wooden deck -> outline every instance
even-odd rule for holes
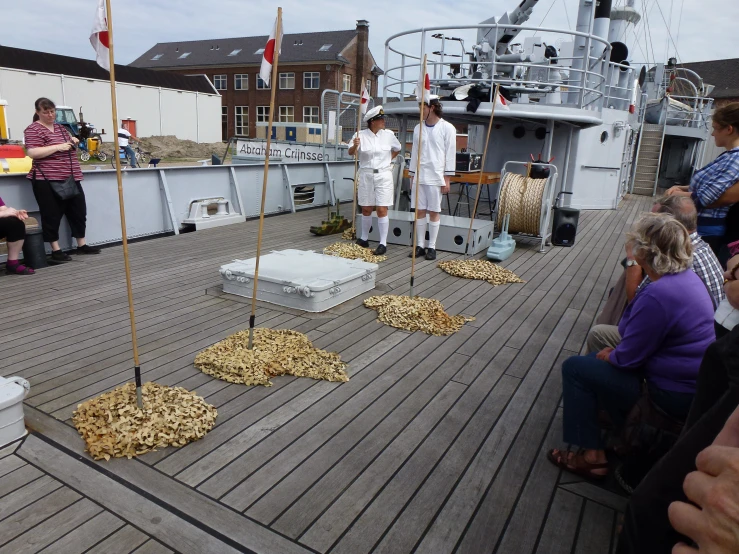
[[[0,452],[0,552],[39,552],[328,553],[612,553],[618,516],[627,502],[612,485],[596,486],[561,473],[546,461],[544,451],[561,443],[561,361],[582,349],[586,334],[619,272],[624,230],[648,207],[649,198],[625,199],[619,210],[582,212],[576,247],[537,252],[537,241],[520,241],[514,256],[504,263],[527,283],[497,287],[451,277],[426,260],[418,265],[415,292],[441,300],[449,311],[477,317],[450,337],[435,337],[383,327],[357,297],[324,314],[310,314],[260,303],[256,325],[305,331],[318,347],[338,352],[349,364],[350,382],[341,384],[286,377],[276,378],[273,387],[247,387],[215,380],[193,368],[195,353],[249,324],[249,302],[219,292],[219,265],[255,254],[257,221],[130,245],[143,379],[195,390],[218,408],[217,426],[202,441],[129,460],[91,461],[69,419],[77,404],[133,378],[121,247],[106,248],[102,254],[39,271],[35,277],[0,277],[5,316],[0,323],[1,375],[23,375],[33,385],[24,410],[32,435]],[[337,237],[312,237],[307,230],[325,213],[321,210],[265,219],[266,251],[288,247],[319,250]],[[391,245],[377,275],[378,291],[407,294],[410,266],[406,250]],[[439,261],[457,256],[440,253]]]

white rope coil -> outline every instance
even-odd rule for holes
[[[509,233],[519,233],[535,235],[539,235],[540,229],[540,221],[544,191],[546,187],[547,179],[532,179],[526,176],[514,173],[507,173],[500,189],[497,219],[497,228],[501,228],[504,215],[510,213]]]

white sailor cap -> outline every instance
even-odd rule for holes
[[[429,94],[427,95],[428,101],[423,103],[427,104],[435,103],[439,103],[440,96],[433,94]],[[418,99],[419,103],[422,103],[422,102],[420,98]]]
[[[385,117],[384,111],[382,105],[378,105],[371,109],[366,112],[363,119],[365,123],[369,123],[372,120]]]

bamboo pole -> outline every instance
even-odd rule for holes
[[[424,119],[423,115],[424,111],[425,93],[425,79],[427,68],[427,56],[424,54],[420,83],[423,83],[421,87],[422,93],[421,101],[419,105],[419,138],[418,142],[416,171],[414,177],[415,192],[414,211],[414,219],[412,237],[412,263],[410,279],[410,288],[409,295],[412,299],[413,294],[416,254],[416,238],[418,215],[418,193],[420,186],[419,180],[420,174],[420,166],[423,128],[424,126]]]
[[[120,161],[118,133],[119,123],[117,111],[117,101],[115,85],[114,40],[111,4],[111,0],[106,0],[106,12],[109,42],[109,57],[112,112],[114,131],[114,152],[116,171],[122,238],[122,242],[130,321],[132,343],[134,363],[137,404],[139,409],[143,409],[143,403],[141,389],[141,376],[137,342],[137,338],[130,266],[127,237],[121,167]]]
[[[352,223],[353,239],[357,239],[357,228],[356,224],[357,214],[357,208],[358,180],[357,182],[359,159],[358,161],[359,151],[359,147],[355,150],[354,179],[354,187],[353,216]],[[360,102],[357,111],[357,126],[356,137],[359,138],[359,134],[361,130],[361,91],[360,94]]]
[[[482,181],[488,149],[489,141],[499,94],[500,84],[496,84],[493,103],[490,117],[482,160],[475,201],[472,212],[470,215],[470,225],[468,231],[465,247],[465,257],[467,254],[473,225],[478,206],[479,199],[481,194]]]
[[[267,137],[262,191],[260,213],[257,242],[257,251],[256,256],[250,319],[249,324],[248,349],[253,349],[253,337],[255,321],[259,265],[260,261],[264,219],[264,215],[268,177],[274,109],[276,88],[278,83],[276,82],[279,56],[281,46],[282,34],[282,8],[278,6],[277,20],[271,81],[271,92],[270,109],[268,119]]]

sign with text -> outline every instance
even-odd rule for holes
[[[272,141],[270,148],[270,159],[273,159],[288,163],[304,162],[309,161],[331,161],[330,151],[327,149],[325,154],[320,144],[312,144],[285,142]],[[236,155],[243,156],[251,158],[264,160],[266,156],[266,141],[260,140],[239,139],[236,144],[237,146]]]

